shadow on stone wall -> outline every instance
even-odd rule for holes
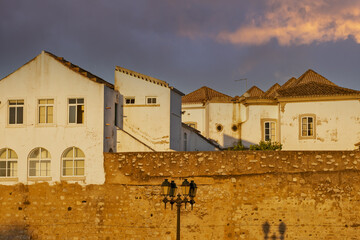
[[[278,231],[280,235],[279,238],[277,236],[275,232],[272,234],[270,238],[269,239],[270,228],[271,227],[269,223],[267,222],[265,222],[262,226],[262,227],[264,234],[264,239],[266,240],[270,239],[272,240],[281,239],[279,240],[284,240],[285,238],[284,233],[285,235],[286,228],[286,224],[283,222],[280,223],[278,227]]]
[[[34,239],[29,233],[25,226],[18,225],[16,226],[1,226],[0,231],[0,239],[3,240],[30,240]]]

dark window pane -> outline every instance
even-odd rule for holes
[[[85,122],[83,120],[84,113],[83,115],[84,111],[84,106],[82,105],[78,105],[77,108],[77,123],[81,123]]]
[[[76,103],[76,99],[69,99],[69,104],[75,104]]]
[[[22,124],[23,122],[23,107],[17,107],[17,124]]]
[[[309,117],[308,120],[309,123],[312,123],[313,122],[313,118],[311,117]]]
[[[15,124],[15,108],[13,107],[12,106],[9,110],[9,124]]]
[[[77,98],[77,103],[84,103],[84,99],[82,98],[78,99]]]
[[[6,169],[0,169],[0,177],[6,177]]]
[[[0,169],[5,169],[6,167],[6,161],[0,161]]]

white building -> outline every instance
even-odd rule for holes
[[[223,147],[228,147],[232,146],[238,142],[240,137],[238,129],[238,117],[237,112],[232,101],[232,97],[226,95],[207,87],[203,87],[186,95],[182,99],[183,122],[188,125],[198,130],[205,137],[213,140]]]
[[[360,137],[360,91],[340,87],[312,70],[308,71],[298,78],[292,78],[282,86],[275,84],[269,90],[265,92],[255,86],[251,88],[242,96],[228,100],[228,104],[232,103],[232,107],[223,104],[215,113],[205,109],[211,107],[210,101],[205,99],[202,103],[198,102],[191,105],[189,100],[198,90],[183,97],[187,101],[183,102],[184,122],[192,124],[206,136],[215,139],[224,147],[230,146],[224,140],[229,133],[225,128],[219,128],[219,138],[210,133],[217,125],[237,126],[236,131],[238,137],[234,136],[233,142],[241,141],[246,147],[264,141],[280,142],[285,150],[352,150],[359,147]],[[217,122],[211,121],[217,117]]]
[[[181,106],[181,98],[184,94],[164,81],[121,67],[116,67],[115,76],[115,88],[120,94],[120,103],[122,107],[120,112],[118,112],[117,119],[119,119],[117,137],[117,152],[140,151],[209,151],[214,150],[218,147],[211,142],[206,140],[196,131],[182,125]]]
[[[119,96],[114,90],[113,85],[69,62],[45,51],[0,81],[0,181],[7,185],[20,182],[26,184],[41,181],[53,182],[66,181],[76,181],[88,184],[100,184],[104,182],[103,153],[116,149],[116,129],[114,125],[115,114],[115,103]]]
[[[195,130],[181,124],[181,98],[183,94],[163,81],[122,68],[117,67],[115,73],[116,91],[114,85],[53,54],[43,51],[42,53],[0,81],[0,130],[0,183],[5,184],[13,184],[20,183],[29,184],[41,181],[52,183],[62,181],[79,182],[83,184],[100,184],[104,183],[103,153],[119,151],[178,151],[215,150],[216,146],[202,136]]]

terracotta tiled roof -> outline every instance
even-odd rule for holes
[[[297,80],[295,77],[293,77],[289,79],[286,83],[281,86],[282,87],[277,90],[282,90],[289,87],[293,86],[294,84]]]
[[[242,95],[245,97],[260,97],[265,93],[262,90],[255,86],[252,87]]]
[[[52,57],[56,60],[61,63],[68,68],[86,77],[90,80],[98,83],[103,84],[110,88],[114,89],[114,85],[93,74],[83,69],[78,66],[71,63],[72,62],[66,61],[63,57],[59,57],[49,52],[45,51],[44,52],[44,53]]]
[[[276,95],[277,90],[282,87],[277,83],[275,84],[264,93],[262,97],[275,97]]]
[[[168,88],[178,93],[179,95],[184,96],[185,94],[173,87],[172,87],[166,82],[153,77],[148,76],[144,74],[139,73],[132,70],[127,69],[123,67],[117,66],[116,65],[115,71],[117,71],[136,77],[145,81],[151,82],[151,83]]]
[[[204,86],[182,97],[182,103],[203,103],[208,101],[217,102],[230,102],[232,98],[232,97],[229,96],[214,90],[208,87]]]
[[[340,95],[345,95],[360,94],[360,91],[339,87],[335,85],[332,85],[315,82],[310,82],[298,85],[281,90],[277,91],[280,97],[288,97],[309,96],[319,96]]]
[[[321,75],[317,73],[311,69],[308,69],[304,74],[300,76],[294,84],[295,85],[297,86],[302,84],[306,84],[312,82],[318,83],[321,84],[325,84],[334,86],[338,86]]]

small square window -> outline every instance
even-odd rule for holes
[[[157,98],[155,97],[146,97],[146,104],[152,105],[150,104],[156,104],[157,102]]]
[[[135,104],[135,97],[126,97],[125,100],[125,104]]]

